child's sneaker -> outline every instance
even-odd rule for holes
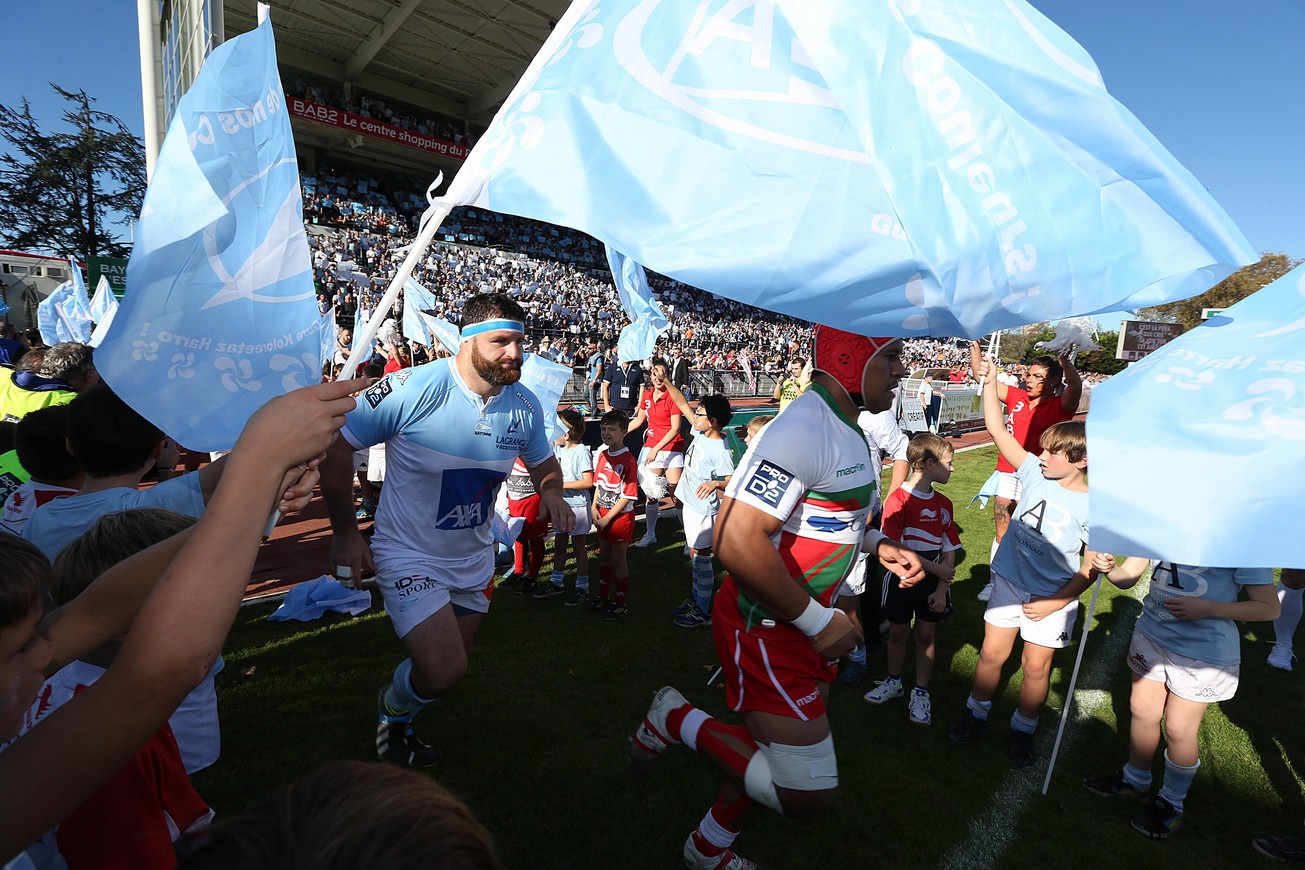
[[[876,687],[864,694],[863,698],[866,702],[874,704],[881,704],[891,699],[901,697],[904,693],[903,683],[899,680],[885,680],[876,682]]]
[[[647,548],[652,546],[656,543],[656,539],[655,535],[645,534],[641,539],[633,544],[634,547],[639,548]]]
[[[608,596],[599,595],[595,596],[590,599],[588,607],[591,612],[602,612],[606,610],[610,602]]]
[[[677,617],[682,616],[692,611],[697,608],[695,601],[691,597],[685,599],[679,604],[671,610],[672,617]]]
[[[973,712],[967,708],[962,720],[948,730],[948,736],[951,740],[961,745],[968,745],[988,734],[989,724],[987,720],[978,718]]]
[[[1252,842],[1253,848],[1262,855],[1279,861],[1291,863],[1305,863],[1305,836],[1296,835],[1255,838]]]
[[[604,611],[600,618],[603,620],[614,620],[624,616],[628,611],[628,607],[624,603],[613,601]]]
[[[527,595],[532,594],[538,584],[537,578],[529,576],[524,576],[516,586],[513,592],[519,595]]]
[[[710,627],[712,623],[712,617],[709,613],[705,613],[699,609],[695,604],[690,611],[681,615],[677,616],[673,619],[673,624],[679,627],[688,628]]]
[[[564,600],[564,606],[571,607],[581,606],[588,598],[588,593],[587,589],[582,589],[576,588],[571,591]]]
[[[1293,670],[1293,659],[1296,658],[1293,651],[1293,645],[1279,642],[1274,644],[1274,646],[1266,660],[1269,665],[1289,672]]]
[[[867,668],[866,663],[850,660],[845,663],[840,664],[837,678],[837,682],[842,685],[857,685],[863,681],[867,672]]]
[[[1136,831],[1154,839],[1165,839],[1183,826],[1183,812],[1174,808],[1169,801],[1156,794],[1150,801],[1143,813],[1133,819],[1131,825]]]
[[[698,850],[691,834],[685,843],[683,850],[683,865],[690,870],[759,870],[759,865],[736,854],[731,849],[726,849],[721,855],[709,856],[704,854]]]
[[[913,725],[928,726],[932,722],[931,711],[931,700],[928,692],[915,689],[908,700],[909,720]]]
[[[1008,755],[1014,765],[1021,768],[1030,767],[1037,763],[1038,758],[1034,743],[1034,734],[1011,729],[1009,740]]]
[[[1138,788],[1127,781],[1121,768],[1110,774],[1096,777],[1085,778],[1082,783],[1086,789],[1096,794],[1109,797],[1117,797],[1129,799],[1146,799],[1150,794],[1150,788]]]
[[[566,591],[562,585],[555,585],[550,581],[544,581],[537,584],[533,593],[533,598],[538,599],[546,598],[562,594]]]

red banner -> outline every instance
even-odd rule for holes
[[[402,128],[336,108],[287,95],[287,104],[289,112],[292,116],[309,120],[415,148],[427,152],[461,160],[465,159],[470,149],[466,146],[443,139]]]

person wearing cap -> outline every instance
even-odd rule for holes
[[[364,567],[373,569],[394,628],[409,654],[380,693],[377,746],[380,759],[404,766],[427,766],[435,761],[435,751],[416,737],[410,723],[419,711],[452,688],[465,672],[474,636],[487,611],[493,590],[494,558],[490,528],[495,493],[520,455],[540,495],[539,515],[561,533],[571,530],[575,516],[563,497],[563,479],[536,396],[520,384],[525,311],[507,294],[489,293],[470,297],[463,308],[460,351],[454,357],[387,375],[362,393],[322,466],[322,488],[334,534],[331,551],[338,577],[361,580]],[[387,442],[387,480],[380,499],[370,548],[359,533],[352,500],[352,451]]]
[[[741,826],[759,805],[800,818],[829,809],[838,790],[837,766],[825,703],[838,658],[862,640],[858,624],[832,603],[859,550],[867,549],[910,587],[924,576],[918,554],[868,527],[875,505],[880,467],[856,421],[860,405],[875,413],[891,407],[894,387],[905,374],[900,339],[868,338],[818,326],[815,335],[816,370],[810,387],[753,440],[724,493],[716,523],[715,550],[729,572],[713,606],[713,632],[730,708],[742,715],[743,725],[728,725],[695,708],[674,687],[661,688],[634,736],[631,757],[636,769],[646,769],[656,757],[681,743],[709,757],[726,778],[719,798],[684,844],[683,855],[687,867],[753,866],[730,851]]]

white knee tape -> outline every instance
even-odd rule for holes
[[[836,788],[838,784],[836,757],[832,735],[813,745],[795,746],[781,744],[759,745],[760,750],[767,755],[773,782],[776,786],[799,791],[822,791]]]
[[[759,748],[750,760],[745,770],[744,785],[746,794],[755,801],[783,815],[784,811],[775,788],[767,755]]]
[[[744,779],[745,791],[752,799],[782,814],[783,810],[775,786],[798,791],[822,791],[835,789],[838,785],[837,764],[832,735],[816,744],[803,746],[779,744],[758,744],[758,751],[749,762]]]

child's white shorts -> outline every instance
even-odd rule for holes
[[[656,458],[649,463],[649,467],[663,470],[671,468],[683,468],[685,454],[680,451],[661,450],[656,454]],[[639,463],[642,467],[648,455],[649,448],[646,444],[640,451]]]
[[[585,536],[592,530],[591,507],[589,503],[579,505],[567,504],[574,516],[574,524],[572,530],[566,534],[574,538],[581,538]]]
[[[1030,601],[1032,596],[1023,590],[1016,587],[1003,577],[994,573],[992,577],[994,588],[984,615],[985,622],[999,628],[1019,628],[1021,639],[1048,648],[1057,649],[1069,646],[1076,619],[1079,603],[1077,598],[1061,609],[1039,620],[1033,620],[1024,614],[1022,605]]]
[[[1007,472],[998,472],[997,497],[1007,499],[1014,501],[1018,501],[1022,493],[1022,486],[1016,474]]]
[[[686,542],[689,547],[698,550],[711,547],[715,515],[704,515],[696,512],[686,505],[681,510],[681,519],[685,533]]]
[[[871,563],[869,554],[863,551],[859,553],[854,564],[847,575],[843,580],[836,594],[835,599],[846,596],[857,596],[866,591],[868,567]],[[878,565],[878,560],[874,559],[874,564]]]
[[[1233,698],[1239,685],[1240,665],[1218,665],[1174,653],[1159,646],[1136,629],[1132,636],[1128,659],[1129,666],[1137,675],[1145,679],[1164,683],[1170,692],[1185,700],[1200,703],[1222,702]]]
[[[386,443],[382,442],[368,448],[365,466],[368,480],[374,483],[383,483],[385,479],[386,467]]]

